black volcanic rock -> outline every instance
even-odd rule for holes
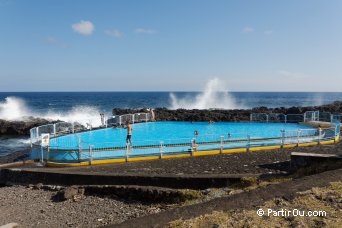
[[[272,113],[295,114],[302,114],[307,111],[315,111],[337,113],[342,113],[342,101],[335,101],[334,103],[320,106],[296,107],[285,108],[283,107],[276,108],[258,107],[251,109],[237,109],[233,110],[213,109],[201,110],[195,109],[191,110],[183,109],[172,110],[165,108],[157,108],[154,110],[156,118],[156,121],[211,121],[219,122],[222,121],[236,122],[249,121],[251,113]],[[140,112],[146,112],[146,109],[125,109],[113,108],[113,115],[120,115],[133,113]]]
[[[39,118],[30,117],[26,119],[18,121],[0,120],[0,135],[30,135],[29,130],[34,127],[50,123],[51,121]]]

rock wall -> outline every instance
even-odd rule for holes
[[[250,113],[273,113],[296,114],[301,114],[307,111],[313,111],[315,110],[323,112],[342,113],[342,101],[337,101],[331,104],[319,106],[297,107],[283,108],[285,107],[275,108],[259,107],[251,109],[231,110],[221,110],[217,109],[207,110],[188,110],[184,109],[172,110],[164,108],[157,108],[154,110],[157,121],[216,121],[214,122],[223,121],[237,122],[246,121],[250,121]],[[113,115],[120,115],[138,112],[146,112],[146,109],[123,109],[113,108]]]
[[[29,118],[24,121],[13,121],[1,120],[0,118],[0,135],[29,135],[29,130],[34,127],[50,123],[51,121],[46,120],[44,119],[36,118],[30,117],[32,118]]]

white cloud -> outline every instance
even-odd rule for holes
[[[152,29],[140,28],[136,28],[135,31],[135,33],[148,34],[152,34],[156,33],[156,31]]]
[[[92,22],[88,21],[84,21],[82,20],[78,23],[72,24],[72,29],[76,32],[82,35],[91,35],[95,29],[95,27]]]
[[[289,79],[304,79],[309,78],[309,75],[303,73],[295,72],[291,72],[282,70],[278,72],[279,75],[280,73],[280,75],[288,78]]]
[[[245,29],[244,27],[242,31],[245,33],[250,33],[255,31],[254,28],[250,27],[245,27]]]
[[[110,29],[106,30],[105,29],[105,34],[112,37],[119,38],[123,37],[124,34],[122,34],[124,33],[116,29],[108,30]]]
[[[268,30],[264,31],[265,36],[266,35],[270,35],[273,34],[273,30]]]

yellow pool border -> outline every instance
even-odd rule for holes
[[[49,167],[75,167],[95,165],[102,165],[119,163],[132,162],[146,161],[164,159],[182,158],[189,157],[194,157],[215,155],[222,154],[230,154],[235,153],[252,152],[270,150],[300,147],[308,147],[320,145],[325,145],[334,144],[340,141],[340,135],[331,140],[319,142],[312,142],[295,144],[291,144],[270,146],[243,148],[226,149],[222,150],[218,149],[217,150],[199,151],[193,151],[192,153],[182,154],[178,154],[180,153],[174,155],[170,154],[164,155],[157,155],[140,157],[111,159],[95,160],[86,161],[78,163],[62,163],[47,161],[46,165]]]

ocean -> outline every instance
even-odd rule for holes
[[[200,92],[0,92],[0,119],[13,120],[18,120],[22,119],[26,116],[31,116],[69,121],[92,120],[94,125],[100,123],[99,113],[104,113],[109,116],[113,108],[153,108],[162,107],[174,109],[181,108],[194,109],[192,108],[205,109],[209,108],[232,109],[239,108],[244,109],[263,106],[274,107],[309,106],[327,104],[336,101],[342,101],[342,93],[328,92],[221,92],[216,92],[212,90]],[[29,142],[28,137],[24,137],[14,138],[10,136],[0,136],[0,156],[24,149],[27,149]]]

